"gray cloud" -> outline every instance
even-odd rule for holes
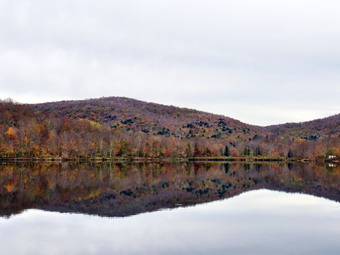
[[[340,17],[338,13],[340,3],[331,0],[321,1],[294,0],[278,1],[261,0],[203,1],[138,1],[134,0],[120,1],[72,1],[68,0],[52,1],[33,0],[29,1],[4,1],[0,3],[0,98],[10,97],[22,102],[39,102],[64,99],[76,99],[106,96],[126,96],[154,102],[184,106],[227,115],[249,123],[262,125],[290,121],[300,121],[339,113],[340,79],[339,75],[340,59]]]

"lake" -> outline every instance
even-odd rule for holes
[[[340,168],[333,165],[267,163],[260,164],[215,163],[119,163],[91,163],[86,164],[66,163],[1,163],[0,168],[0,236],[1,254],[187,254],[340,254],[340,179]]]

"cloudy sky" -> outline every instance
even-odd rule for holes
[[[125,96],[158,103],[188,107],[226,115],[253,124],[263,125],[286,122],[308,120],[340,113],[340,2],[336,0],[164,0],[126,0],[122,1],[110,0],[56,0],[0,0],[0,99],[10,97],[17,101],[27,103],[112,96]]]

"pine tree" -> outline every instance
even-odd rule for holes
[[[294,157],[293,156],[293,153],[290,148],[287,154],[287,157],[290,158]]]
[[[228,146],[226,145],[224,149],[224,154],[223,155],[227,157],[230,156],[230,152]]]

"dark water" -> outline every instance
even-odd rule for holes
[[[340,168],[321,165],[299,164],[203,164],[68,164],[43,164],[0,164],[0,240],[1,254],[214,254],[340,254]]]

